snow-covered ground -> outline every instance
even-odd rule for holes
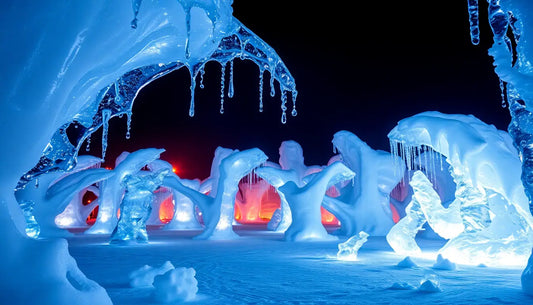
[[[198,232],[174,232],[149,230],[150,243],[137,245],[108,245],[108,236],[92,236],[76,235],[69,240],[70,252],[76,259],[81,270],[90,278],[95,280],[105,288],[116,305],[149,304],[158,304],[153,297],[153,288],[130,288],[128,274],[146,264],[158,267],[168,260],[176,267],[191,267],[195,269],[198,282],[198,296],[190,304],[533,304],[533,298],[524,294],[521,289],[520,279],[521,269],[502,269],[486,267],[458,265],[456,270],[446,270],[434,269],[435,258],[421,259],[412,258],[417,267],[401,268],[396,265],[405,258],[394,254],[383,237],[370,237],[359,251],[358,261],[352,262],[337,261],[336,256],[338,243],[345,240],[322,242],[284,242],[281,234],[264,231],[262,227],[247,227],[239,226],[234,229],[242,238],[231,241],[192,240]],[[428,276],[439,279],[441,292],[424,292],[417,290],[422,280]],[[443,241],[427,240],[417,240],[424,251],[432,251],[443,245]],[[390,289],[393,284],[410,284],[414,289]]]

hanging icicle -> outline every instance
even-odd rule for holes
[[[287,96],[287,92],[285,91],[283,91],[281,97],[282,104],[281,102],[282,115],[281,120],[282,124],[285,124],[287,119],[286,117],[286,113],[287,107],[286,108]]]
[[[507,105],[505,97],[505,85],[503,81],[504,80],[499,79],[499,84],[501,95],[502,102],[501,104],[502,108],[506,108]]]
[[[204,89],[204,76],[205,72],[204,67],[206,66],[202,66],[199,71],[200,75],[200,88],[203,89]]]
[[[229,98],[233,98],[234,94],[234,90],[233,69],[234,63],[232,59],[230,62],[230,68],[229,81],[228,92],[228,96]]]
[[[105,160],[105,157],[108,144],[109,121],[111,117],[111,110],[109,109],[103,109],[102,112],[102,121],[103,125],[102,138],[102,160]]]
[[[87,138],[86,150],[87,152],[90,151],[91,138],[91,134],[89,134]]]
[[[291,114],[293,117],[297,116],[296,104],[297,92],[295,89],[294,91],[292,91],[291,95],[293,106],[293,108]]]
[[[129,111],[126,113],[127,117],[127,126],[126,139],[130,139],[131,135],[131,129],[132,113],[133,112]]]
[[[224,112],[224,99],[225,81],[225,75],[226,63],[221,63],[221,79],[220,86],[221,84],[220,95],[220,114],[223,114]]]
[[[259,112],[263,112],[263,85],[264,69],[260,67],[259,80]]]
[[[472,44],[477,45],[478,45],[480,41],[479,36],[480,36],[479,25],[479,11],[478,0],[468,0],[468,10],[470,26],[470,32],[471,40]]]
[[[196,82],[194,74],[192,73],[195,73],[191,71],[191,83],[190,87],[191,95],[189,112],[189,116],[192,117],[194,116],[195,112],[195,94]]]
[[[270,73],[270,96],[273,97],[275,96],[275,91],[274,78],[272,70]]]

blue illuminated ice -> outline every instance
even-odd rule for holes
[[[195,205],[190,198],[176,190],[172,189],[174,208],[174,214],[172,220],[163,227],[164,230],[202,230],[202,225],[198,221],[196,214]],[[186,179],[180,179],[180,181],[184,186],[196,191],[199,191],[200,187],[200,181],[197,179],[192,180]]]
[[[336,238],[328,233],[321,222],[321,206],[327,189],[333,185],[346,180],[351,180],[356,174],[341,162],[334,162],[318,172],[308,176],[305,186],[299,187],[295,182],[289,181],[280,187],[280,191],[284,194],[292,213],[292,222],[285,232],[284,236],[286,241],[330,240]]]
[[[145,172],[141,171],[137,173],[127,174],[122,181],[125,191],[124,196],[120,205],[120,218],[116,227],[111,236],[111,243],[126,241],[148,242],[148,237],[146,227],[146,222],[150,214],[154,197],[154,191],[162,185],[164,179],[170,171],[164,168],[156,172]]]
[[[357,259],[358,251],[367,240],[369,234],[361,230],[358,234],[351,237],[345,242],[338,244],[337,259],[341,260],[352,261],[356,261]]]
[[[374,150],[354,134],[348,131],[338,131],[332,141],[334,146],[342,156],[342,162],[356,174],[353,183],[348,183],[340,190],[340,196],[335,198],[325,196],[324,207],[334,215],[341,222],[340,234],[347,236],[355,235],[360,231],[364,231],[373,236],[385,236],[394,224],[390,204],[390,194],[393,188],[402,180],[404,169],[399,167],[395,169],[394,164],[396,156],[392,157],[390,153],[379,150]]]
[[[179,268],[172,269],[161,275],[155,277],[153,285],[155,289],[154,294],[154,299],[161,303],[169,303],[173,304],[190,301],[194,300],[198,291],[198,282],[195,277],[196,271],[192,268],[179,267]]]
[[[424,205],[419,206],[425,220],[433,220],[429,223],[438,234],[446,238],[451,238],[439,252],[445,257],[459,263],[471,264],[500,265],[524,264],[533,243],[533,220],[528,208],[528,201],[520,180],[521,167],[520,160],[510,137],[506,132],[498,130],[492,125],[487,125],[473,116],[444,114],[437,112],[426,112],[401,120],[389,134],[393,150],[403,156],[408,169],[414,169],[413,157],[425,150],[419,147],[428,147],[443,156],[450,167],[450,174],[456,184],[455,201],[446,209],[440,208],[440,197],[431,189],[428,179],[424,180],[421,173],[414,174],[416,193],[416,185],[421,186],[419,194],[427,198]],[[460,227],[457,216],[457,207],[465,229],[457,235]],[[423,216],[417,211],[418,218]]]
[[[134,2],[137,14],[133,16],[131,2],[96,0],[69,2],[47,1],[23,2],[0,1],[0,9],[3,13],[0,19],[0,40],[6,47],[0,48],[0,91],[5,93],[1,98],[0,131],[0,140],[3,146],[0,155],[0,227],[2,233],[0,259],[2,270],[0,274],[0,287],[12,304],[31,304],[37,300],[41,304],[111,304],[110,300],[103,288],[85,277],[69,254],[65,240],[36,240],[28,238],[25,233],[26,222],[20,208],[13,195],[13,188],[22,188],[42,174],[55,170],[73,168],[78,151],[85,140],[102,125],[108,126],[106,120],[124,113],[130,120],[133,100],[140,89],[151,81],[182,67],[187,67],[191,70],[192,90],[194,94],[195,78],[207,61],[214,60],[225,65],[235,58],[250,59],[259,65],[260,80],[265,71],[270,71],[271,79],[279,82],[282,93],[282,119],[286,120],[287,92],[292,92],[291,97],[296,98],[295,82],[289,72],[274,50],[232,16],[231,1],[179,1],[169,0]],[[66,132],[68,128],[78,132],[69,139]],[[136,29],[131,29],[131,21],[135,19]],[[103,141],[104,155],[107,144]]]
[[[242,178],[266,162],[267,157],[259,148],[253,148],[242,151],[235,151],[220,160],[220,164],[217,172],[218,178],[211,191],[214,197],[208,196],[197,190],[190,188],[183,184],[177,176],[171,176],[165,179],[164,185],[177,191],[190,198],[193,203],[198,206],[201,211],[205,227],[203,232],[195,238],[198,239],[234,239],[239,236],[233,231],[234,209],[234,205],[239,182]]]
[[[159,275],[161,275],[175,268],[170,261],[167,261],[160,266],[161,267],[156,267],[145,265],[133,271],[129,274],[130,286],[135,288],[142,287],[153,287],[154,278]]]

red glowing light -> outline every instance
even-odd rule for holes
[[[178,171],[176,167],[173,167],[172,169],[173,173],[177,173]]]
[[[321,208],[321,218],[322,224],[327,225],[332,225],[336,226],[340,225],[340,224],[336,217],[328,211],[322,207]]]
[[[391,208],[394,223],[398,223],[399,219],[400,221],[400,216],[397,210],[391,202],[390,204],[390,210]]]
[[[161,203],[159,211],[159,218],[161,222],[166,223],[170,222],[173,218],[174,214],[174,210],[173,197],[172,195],[168,197]]]

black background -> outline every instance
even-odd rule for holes
[[[286,125],[281,124],[280,93],[276,83],[276,97],[270,98],[268,86],[269,75],[265,72],[264,89],[264,113],[258,112],[258,68],[250,61],[234,60],[235,97],[225,99],[225,114],[219,114],[220,92],[220,65],[212,63],[207,64],[203,89],[196,88],[196,115],[188,117],[190,80],[188,70],[181,69],[151,83],[140,92],[133,109],[132,138],[126,141],[126,119],[113,118],[110,123],[109,144],[106,161],[112,167],[115,159],[123,150],[132,151],[146,147],[166,148],[162,158],[174,164],[182,178],[204,178],[208,176],[214,150],[219,146],[242,150],[254,147],[262,149],[272,161],[277,162],[279,144],[285,140],[295,140],[303,146],[306,165],[324,165],[333,154],[331,140],[336,131],[345,130],[353,132],[375,149],[389,150],[387,133],[402,119],[424,111],[435,110],[447,113],[471,114],[500,129],[506,129],[510,119],[507,109],[501,107],[501,91],[487,51],[492,42],[484,1],[480,1],[481,44],[477,46],[471,45],[466,1],[370,1],[318,2],[285,0],[257,1],[235,0],[233,5],[235,17],[275,49],[295,78],[298,92],[297,106],[298,116],[289,116]],[[100,155],[99,131],[92,138],[91,151],[79,153]],[[292,107],[289,99],[289,112]]]

